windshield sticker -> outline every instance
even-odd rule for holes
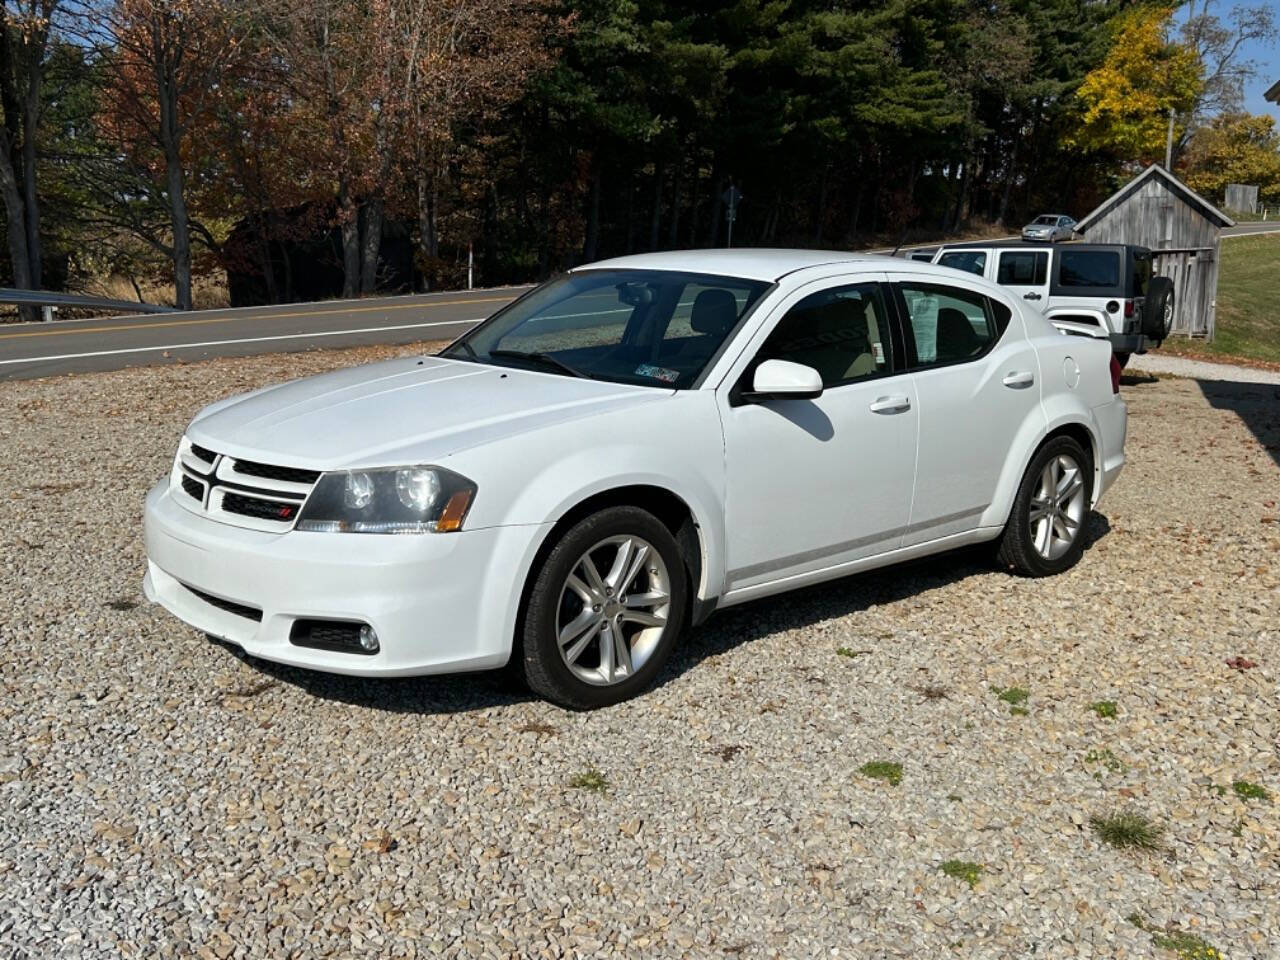
[[[677,381],[679,377],[679,371],[647,364],[643,364],[637,367],[635,371],[636,375],[642,376],[658,380],[667,383],[673,383]]]

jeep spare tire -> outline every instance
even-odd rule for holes
[[[1175,301],[1173,283],[1169,278],[1158,276],[1152,278],[1149,282],[1143,309],[1142,333],[1149,339],[1160,342],[1168,338],[1172,328],[1175,314]]]

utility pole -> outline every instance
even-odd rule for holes
[[[1170,106],[1168,116],[1168,127],[1165,158],[1165,169],[1172,173],[1172,156],[1175,114],[1174,108]]]

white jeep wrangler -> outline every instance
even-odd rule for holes
[[[1167,339],[1174,319],[1174,290],[1170,279],[1153,275],[1152,253],[1147,247],[1119,244],[1048,243],[1002,242],[955,244],[939,247],[931,262],[973,273],[1016,291],[1064,333],[1109,339],[1119,364],[1123,367],[1132,353],[1143,353]]]

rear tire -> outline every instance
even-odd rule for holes
[[[1049,439],[1033,456],[1017,492],[997,553],[999,563],[1024,577],[1045,577],[1064,572],[1074,566],[1083,553],[1084,530],[1092,501],[1093,466],[1089,456],[1077,441],[1068,436],[1062,435]]]
[[[602,510],[579,521],[560,537],[533,575],[522,620],[520,665],[528,687],[542,697],[567,709],[584,710],[612,705],[633,697],[650,686],[668,659],[685,625],[689,591],[686,569],[678,544],[668,528],[653,515],[637,507],[621,506]]]

